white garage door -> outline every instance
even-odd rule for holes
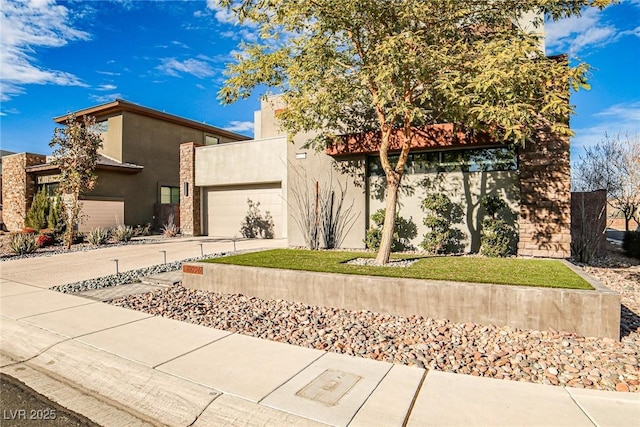
[[[249,209],[247,199],[260,203],[259,209],[263,218],[268,210],[274,221],[274,237],[278,238],[282,236],[282,229],[283,203],[281,183],[266,184],[241,186],[208,187],[205,191],[205,199],[204,206],[206,206],[205,218],[206,230],[207,235],[218,237],[242,237],[240,229]]]

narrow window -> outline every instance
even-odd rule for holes
[[[160,197],[160,204],[179,204],[180,200],[180,194],[179,187],[161,186]]]

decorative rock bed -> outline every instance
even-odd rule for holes
[[[605,338],[589,338],[553,331],[535,331],[470,323],[459,323],[416,316],[405,317],[392,315],[315,306],[280,300],[270,300],[234,294],[224,294],[190,289],[181,286],[114,300],[112,304],[178,320],[280,342],[383,361],[485,377],[595,389],[639,392],[639,364],[640,334],[636,331],[618,341]]]
[[[138,282],[141,278],[152,275],[166,272],[180,270],[184,262],[191,262],[203,259],[208,259],[228,255],[225,253],[209,254],[202,257],[190,258],[185,260],[151,266],[146,268],[136,270],[132,270],[102,277],[53,287],[50,289],[64,293],[75,293],[90,290],[100,289],[108,287]]]

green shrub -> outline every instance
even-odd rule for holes
[[[515,254],[518,237],[518,235],[514,227],[506,222],[503,218],[498,218],[498,212],[508,209],[506,203],[499,196],[485,196],[481,202],[485,209],[489,217],[482,220],[481,241],[480,254],[491,257],[504,257]]]
[[[464,233],[451,225],[462,221],[462,209],[459,204],[453,203],[447,195],[440,193],[436,194],[430,194],[422,203],[422,208],[427,214],[423,222],[430,230],[423,236],[423,240],[420,245],[424,250],[428,252],[441,254],[446,253],[461,253],[464,247],[462,241],[465,237]]]
[[[66,226],[63,215],[63,205],[61,197],[58,195],[52,203],[51,201],[47,218],[47,228],[51,230],[56,234],[62,234]]]
[[[88,233],[86,237],[87,241],[93,245],[97,246],[105,244],[108,240],[110,236],[110,231],[106,229],[100,228],[95,228]]]
[[[45,191],[39,191],[34,197],[30,207],[26,214],[25,221],[25,226],[37,230],[46,229],[48,224],[47,220],[50,208],[50,201]]]
[[[640,231],[627,231],[624,235],[623,240],[623,244],[622,246],[624,251],[627,256],[636,258],[640,258]]]
[[[134,229],[130,226],[120,224],[113,230],[112,234],[114,238],[117,242],[129,242],[134,235]]]
[[[482,198],[481,202],[487,213],[487,214],[493,218],[495,218],[499,211],[507,208],[506,202],[502,200],[499,196],[486,196]]]
[[[415,249],[410,241],[417,236],[417,227],[410,217],[408,220],[396,214],[395,224],[391,251],[395,252]],[[382,234],[382,227],[384,223],[385,213],[385,209],[379,209],[370,217],[375,225],[367,230],[364,242],[367,248],[374,250],[379,250]]]
[[[36,237],[33,233],[13,233],[11,237],[9,244],[10,249],[17,255],[22,255],[34,252],[37,248]]]
[[[240,233],[246,238],[259,238],[272,239],[274,236],[274,222],[269,211],[266,211],[264,218],[259,209],[260,202],[254,203],[251,199],[247,199],[249,209],[241,225]]]
[[[503,257],[515,255],[518,236],[514,227],[508,224],[502,218],[494,219],[485,218],[482,222],[480,254],[491,257]]]

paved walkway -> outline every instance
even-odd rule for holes
[[[286,247],[286,241],[281,239],[259,240],[239,240],[234,243],[230,240],[205,237],[192,237],[190,238],[160,239],[151,240],[151,243],[112,247],[72,253],[2,262],[0,266],[0,277],[21,283],[44,288],[100,277],[115,273],[115,264],[114,259],[118,259],[118,270],[122,272],[162,264],[166,252],[166,262],[171,262],[201,256],[201,253],[210,254],[233,251],[235,247],[238,251],[263,248]]]
[[[473,377],[397,365],[278,343],[168,319],[109,305],[75,295],[67,295],[43,289],[47,276],[40,276],[40,286],[4,279],[4,262],[0,282],[0,371],[12,376],[64,406],[103,425],[238,426],[315,426],[319,425],[354,426],[638,426],[640,418],[640,394],[593,391]]]

